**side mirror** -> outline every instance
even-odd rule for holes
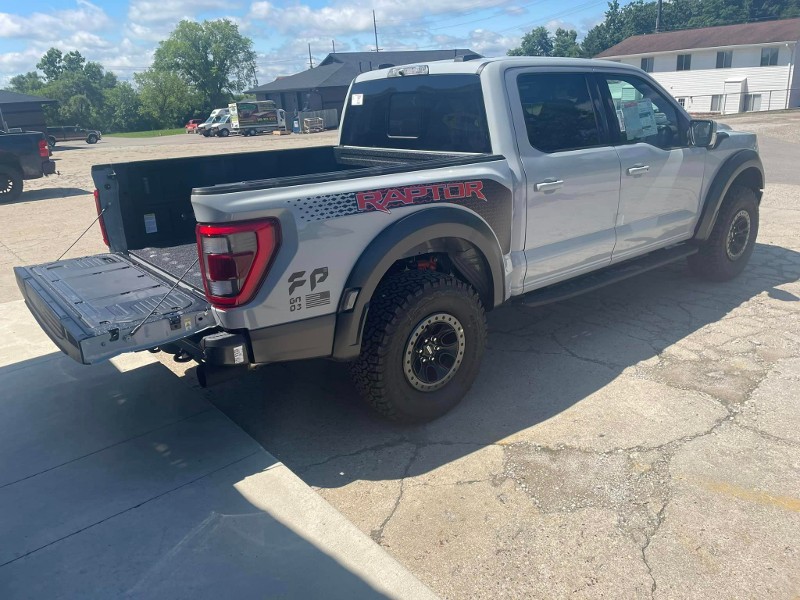
[[[717,123],[712,120],[694,120],[690,121],[689,136],[690,145],[697,147],[702,147],[713,148],[717,142]]]

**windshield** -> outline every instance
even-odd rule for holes
[[[353,85],[346,107],[346,115],[342,121],[342,145],[436,151],[490,153],[491,148],[480,80],[477,75],[417,75],[360,82]]]

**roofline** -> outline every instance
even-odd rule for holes
[[[24,100],[8,101],[4,101],[0,100],[0,105],[21,104],[31,104],[29,103],[38,104],[52,104],[57,103],[60,101],[52,99],[42,98],[43,99],[31,100]]]
[[[721,49],[730,49],[765,46],[772,45],[797,44],[799,40],[790,40],[786,41],[763,42],[748,44],[740,44],[720,46],[712,46],[688,48],[647,52],[632,54],[607,55],[603,56],[598,55],[594,58],[598,60],[607,60],[620,58],[637,57],[641,57],[677,53],[688,53],[708,50],[711,51]]]

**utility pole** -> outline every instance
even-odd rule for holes
[[[377,29],[376,19],[375,12],[376,11],[372,10],[373,17],[373,21],[375,40],[375,52],[379,52],[378,40]]]
[[[658,0],[657,3],[657,11],[656,18],[655,31],[657,34],[660,30],[662,11],[662,0]]]
[[[332,49],[333,53],[336,53],[335,46],[335,40],[332,40]]]
[[[313,61],[311,52],[310,43],[308,44],[309,60],[309,68],[312,69],[313,69]]]

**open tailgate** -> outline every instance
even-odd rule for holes
[[[18,284],[28,307],[42,328],[61,350],[80,363],[92,364],[123,353],[151,348],[186,337],[216,325],[209,304],[201,294],[186,287],[169,291],[174,282],[147,270],[121,254],[103,254],[14,269]],[[131,336],[131,331],[146,318],[146,322]],[[157,304],[156,312],[147,317]],[[158,303],[169,292],[168,296]]]

